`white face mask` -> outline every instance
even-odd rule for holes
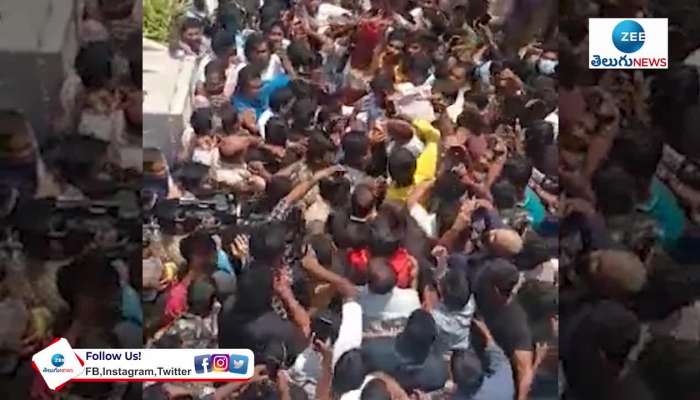
[[[193,153],[192,161],[200,163],[209,166],[213,166],[216,162],[216,156],[215,152],[217,149],[208,150],[196,148]]]
[[[540,58],[537,62],[537,68],[540,73],[546,75],[551,75],[555,73],[556,68],[558,65],[558,60],[553,60]]]

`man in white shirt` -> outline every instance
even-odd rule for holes
[[[363,309],[357,300],[358,290],[350,281],[324,268],[319,262],[315,253],[311,250],[302,261],[302,265],[310,275],[318,281],[330,284],[333,289],[343,297],[342,316],[339,325],[328,315],[316,315],[311,323],[315,338],[323,340],[330,339],[333,344],[333,367],[337,363],[341,356],[350,350],[359,348],[362,344],[362,317]],[[312,398],[315,394],[317,383],[322,371],[321,356],[311,345],[299,355],[290,371],[291,378],[305,390]]]
[[[407,289],[401,289],[396,286],[397,277],[394,271],[385,259],[376,258],[369,261],[368,269],[368,284],[359,289],[358,300],[363,310],[363,325],[365,334],[391,336],[401,331],[412,312],[422,307],[417,291],[411,288]]]

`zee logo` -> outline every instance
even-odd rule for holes
[[[54,354],[51,359],[51,362],[54,367],[60,367],[64,365],[65,360],[62,354],[58,353],[56,354]]]
[[[669,68],[668,45],[668,19],[660,18],[589,18],[588,42],[589,48],[589,69],[665,69]]]
[[[643,27],[638,22],[631,20],[625,20],[617,24],[613,31],[612,36],[613,43],[618,50],[624,53],[630,54],[639,51],[644,46],[646,39],[646,34]]]

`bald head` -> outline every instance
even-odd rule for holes
[[[505,257],[511,257],[517,255],[522,249],[524,243],[516,231],[509,229],[495,229],[488,232],[488,243],[491,250],[497,255]]]
[[[394,271],[385,259],[381,258],[375,258],[370,261],[368,267],[368,285],[371,292],[377,294],[387,294],[395,287],[397,278]]]

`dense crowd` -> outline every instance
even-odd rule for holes
[[[503,1],[429,0],[263,0],[229,0],[189,2],[172,30],[170,56],[195,62],[189,121],[174,155],[142,146],[141,3],[137,0],[87,0],[78,3],[80,49],[57,97],[59,105],[50,132],[36,133],[18,110],[0,110],[0,389],[10,399],[298,399],[653,400],[700,398],[700,275],[697,245],[700,241],[700,144],[696,132],[700,87],[700,6],[681,0],[523,0]],[[250,348],[256,356],[255,377],[245,383],[74,383],[52,394],[31,368],[30,356],[56,337],[66,337],[77,348]],[[671,68],[666,71],[596,71],[588,69],[587,18],[647,16],[669,18]]]
[[[696,399],[700,394],[697,377],[700,373],[700,279],[698,243],[698,170],[697,111],[700,89],[697,54],[700,44],[698,29],[700,6],[680,1],[587,1],[562,1],[560,8],[560,120],[559,175],[563,193],[560,208],[562,213],[560,242],[561,318],[560,355],[568,399]],[[644,16],[669,18],[669,69],[658,71],[596,71],[587,69],[587,18]]]
[[[143,257],[144,330],[149,348],[250,348],[256,356],[256,373],[252,382],[223,384],[155,384],[144,387],[144,397],[153,398],[174,393],[192,398],[289,399],[374,399],[405,398],[518,400],[557,398],[559,180],[558,171],[556,2],[519,3],[499,8],[486,2],[436,1],[300,1],[295,4],[271,0],[262,2],[220,1],[216,10],[208,10],[205,2],[194,1],[176,26],[170,45],[171,55],[198,63],[192,89],[192,113],[177,155],[164,154],[157,149],[144,149],[145,202],[149,205]]]
[[[79,43],[79,49],[66,48],[64,56],[68,63],[63,85],[48,91],[46,100],[56,105],[54,114],[39,118],[52,120],[50,131],[35,131],[29,121],[36,118],[17,109],[0,109],[0,390],[6,399],[141,399],[141,384],[114,383],[70,384],[59,393],[52,393],[32,367],[31,357],[58,337],[66,337],[75,348],[139,348],[143,346],[141,299],[141,244],[142,230],[140,197],[142,161],[142,89],[141,2],[132,0],[87,0],[75,2],[77,32],[67,30],[67,43]],[[4,77],[30,83],[34,76]],[[43,54],[33,54],[41,66]],[[23,52],[16,57],[28,57]]]

